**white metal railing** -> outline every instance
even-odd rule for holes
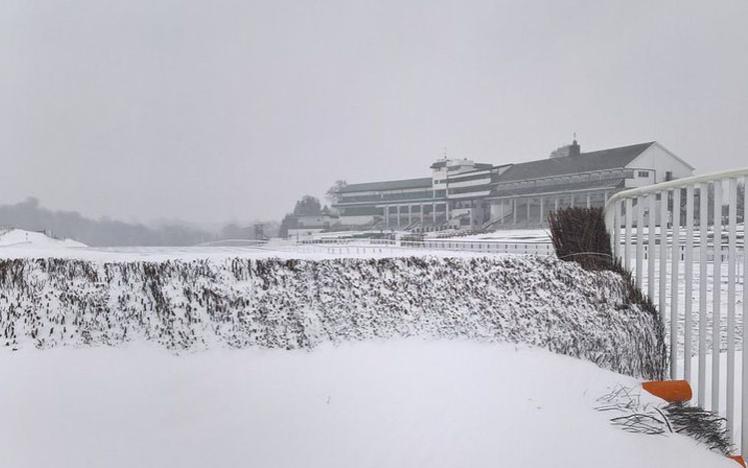
[[[742,319],[748,312],[748,290],[745,286],[745,274],[748,269],[745,222],[748,217],[746,190],[742,189],[742,242],[738,244],[738,187],[748,181],[748,168],[681,179],[620,192],[610,198],[604,210],[605,222],[610,235],[613,253],[633,275],[638,286],[642,289],[646,279],[646,291],[669,327],[670,379],[682,378],[689,381],[697,392],[699,406],[723,414],[727,421],[727,430],[742,453],[748,452],[748,346],[742,346],[742,337],[748,337],[748,320]],[[740,418],[736,420],[735,396],[736,390],[736,344],[741,345]],[[742,286],[741,326],[742,336],[739,343],[736,337],[737,286]],[[725,382],[720,379],[723,337],[726,344]],[[692,382],[693,354],[697,355],[697,381]],[[707,352],[711,352],[711,373],[707,367]],[[739,445],[735,424],[737,420],[740,424]],[[724,405],[720,406],[722,394],[725,398]],[[694,330],[699,338],[694,342]],[[742,262],[742,276],[738,264]],[[727,314],[723,322],[723,310]]]
[[[498,241],[450,239],[400,240],[366,239],[321,239],[317,240],[308,240],[300,241],[301,244],[311,244],[326,245],[331,247],[330,253],[358,253],[357,249],[362,249],[373,246],[383,245],[406,249],[415,249],[457,251],[462,251],[492,254],[541,255],[555,255],[555,251],[550,241],[529,242],[525,241]]]

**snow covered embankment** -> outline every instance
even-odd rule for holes
[[[18,229],[0,229],[0,248],[31,249],[52,249],[79,248],[86,247],[86,245],[71,239],[55,239],[41,232],[29,231]]]
[[[656,319],[628,301],[623,281],[613,273],[588,273],[573,263],[547,258],[519,257],[461,258],[411,257],[386,259],[340,259],[316,261],[266,259],[247,259],[104,263],[69,259],[17,259],[0,261],[0,344],[10,348],[32,345],[43,349],[63,345],[116,344],[137,339],[153,340],[172,350],[192,350],[218,346],[286,348],[311,348],[321,343],[415,336],[526,343],[592,361],[602,366],[629,375],[655,378],[661,375],[665,362],[661,328]]]

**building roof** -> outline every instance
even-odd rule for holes
[[[366,183],[350,184],[340,189],[340,193],[362,192],[375,191],[392,190],[407,189],[424,188],[424,189],[432,187],[432,177],[427,177],[425,178],[420,178]]]
[[[555,158],[550,158],[523,163],[515,164],[499,176],[499,182],[533,179],[537,178],[592,171],[620,168],[624,167],[656,142],[647,142],[638,144],[584,153],[577,156],[570,156]]]

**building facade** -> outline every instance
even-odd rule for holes
[[[372,229],[389,229],[427,231],[448,228],[467,228],[538,227],[545,226],[548,212],[556,209],[576,206],[601,207],[613,193],[629,188],[643,186],[692,175],[694,168],[656,141],[583,153],[575,140],[571,145],[559,148],[546,158],[523,163],[498,165],[475,162],[467,159],[439,159],[431,165],[431,177],[390,181],[350,184],[340,189],[334,208],[338,211],[340,224]]]
[[[311,215],[293,215],[294,223],[288,230],[288,237],[298,240],[309,238],[315,234],[329,230],[334,226],[339,225],[338,215],[326,207],[321,210],[319,214]]]

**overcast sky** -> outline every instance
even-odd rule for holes
[[[657,140],[704,172],[748,165],[748,0],[684,1],[368,1],[284,1],[0,0],[0,203],[11,203],[34,194],[45,206],[125,219],[179,218],[197,222],[281,217],[303,193],[320,195],[337,179],[361,181],[429,176],[428,165],[447,148],[448,154],[496,164],[542,158],[577,132],[583,151]]]

